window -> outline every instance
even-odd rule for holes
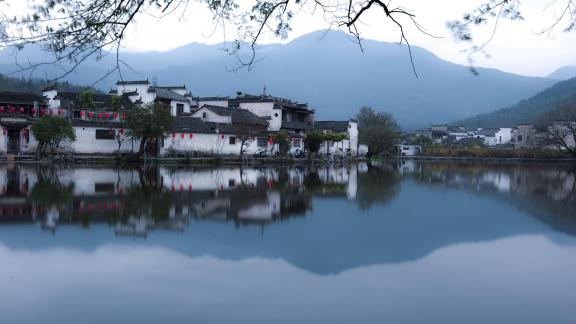
[[[184,104],[177,104],[176,107],[177,112],[177,116],[181,116],[184,112]]]
[[[410,149],[409,147],[403,147],[402,150],[407,151],[411,150]]]
[[[207,113],[205,112],[203,112],[202,117],[202,118],[206,119],[204,118],[207,118]]]
[[[233,179],[229,179],[228,183],[229,187],[234,187],[235,185],[235,180]]]
[[[236,143],[236,137],[231,136],[229,139],[229,144],[231,145],[235,145]]]
[[[115,187],[114,183],[95,183],[95,187],[94,191],[97,193],[110,192],[114,192]]]
[[[257,140],[257,146],[260,147],[267,147],[268,145],[268,138],[264,137],[258,137]]]
[[[77,111],[75,110],[73,114],[74,114],[74,118],[79,119],[81,119],[82,115],[81,117],[81,111]]]
[[[522,135],[518,135],[518,141],[522,141]]]
[[[96,139],[113,140],[115,139],[115,135],[113,130],[103,129],[97,129],[95,135]]]

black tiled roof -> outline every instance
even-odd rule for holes
[[[120,85],[128,85],[145,84],[149,84],[149,83],[148,79],[144,80],[140,80],[124,81],[119,81],[115,84]]]
[[[61,105],[63,108],[80,109],[89,109],[88,107],[84,107],[80,102],[80,93],[70,92],[58,92],[55,98],[61,100]],[[116,96],[106,94],[92,94],[92,101],[95,107],[94,110],[105,110],[112,111],[112,98]],[[132,104],[126,95],[120,97],[122,102],[120,104],[126,108],[130,107]]]
[[[253,102],[274,102],[274,109],[296,109],[314,111],[309,108],[308,104],[295,102],[291,100],[283,98],[276,97],[265,95],[256,96],[252,95],[245,95],[229,100],[234,106],[240,103]]]
[[[207,105],[203,105],[202,108],[205,108],[213,112],[218,115],[223,116],[231,116],[233,108],[223,107],[219,106]]]
[[[326,130],[339,133],[343,133],[348,131],[348,127],[349,123],[348,121],[315,121],[314,124],[314,128],[318,130]]]
[[[0,92],[0,103],[3,104],[27,105],[32,105],[36,102],[41,105],[45,105],[45,98],[32,93],[22,92]]]
[[[201,101],[222,101],[229,100],[229,97],[223,97],[214,96],[210,97],[197,97],[194,99]]]
[[[231,122],[234,124],[238,123],[245,124],[264,126],[268,126],[268,123],[265,118],[260,117],[249,111],[245,109],[221,107],[219,106],[205,105],[201,108],[205,108],[221,116],[231,116]]]
[[[75,119],[71,122],[73,126],[84,127],[91,127],[112,128],[121,128],[125,127],[122,123],[109,121],[95,121],[87,120]]]
[[[312,125],[310,123],[302,122],[293,122],[283,121],[282,124],[281,128],[285,129],[296,130],[307,130],[312,129]]]
[[[183,96],[173,91],[165,89],[165,88],[154,87],[150,87],[148,91],[151,92],[155,92],[156,94],[156,98],[159,99],[175,100],[176,101],[189,102],[189,98],[185,96]]]

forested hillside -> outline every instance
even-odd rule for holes
[[[10,77],[0,74],[0,92],[30,92],[40,94],[43,88],[44,88],[50,84],[46,81],[35,79],[14,78]],[[80,92],[87,89],[86,87],[77,85],[64,81],[65,82],[49,83],[51,84],[55,84],[56,88],[61,91]],[[93,92],[96,92],[95,88],[90,90]]]

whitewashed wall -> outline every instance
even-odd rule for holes
[[[200,118],[208,122],[231,124],[231,116],[221,116],[206,108],[202,108],[198,110],[193,114],[192,113],[192,117]],[[207,118],[203,118],[205,112]]]
[[[198,103],[198,107],[203,107],[201,106],[208,105],[222,107],[228,107],[229,105],[228,101],[226,100],[200,100]]]
[[[282,109],[274,109],[274,102],[247,102],[245,103],[240,103],[239,106],[241,109],[245,109],[250,111],[256,115],[262,117],[270,117],[268,131],[280,131],[282,124]]]
[[[74,128],[76,136],[76,141],[72,143],[70,148],[73,152],[89,154],[94,153],[106,153],[108,154],[117,152],[118,144],[115,139],[96,139],[96,129],[109,130],[109,128],[81,127],[75,126]],[[134,141],[134,142],[124,135],[120,151],[124,153],[134,152],[138,150],[139,146],[139,141]],[[116,129],[113,131],[117,132],[120,130]]]
[[[204,154],[223,155],[239,155],[241,145],[240,140],[237,136],[226,134],[199,134],[193,133],[192,138],[190,138],[190,133],[174,133],[174,136],[170,135],[169,137],[164,139],[164,144],[160,150],[160,155],[166,155],[173,151],[180,152],[196,152]],[[244,148],[245,155],[252,155],[264,149],[274,152],[275,151],[273,146],[268,145],[264,148],[257,146],[257,140],[253,139],[248,142]],[[230,137],[236,137],[236,144],[230,144]]]
[[[177,106],[178,104],[182,104],[183,106],[183,112],[188,113],[190,112],[190,102],[180,101],[172,100],[170,103],[170,107],[171,115],[173,116],[177,116]]]

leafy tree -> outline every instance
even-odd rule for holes
[[[317,153],[319,150],[321,145],[324,140],[324,135],[321,131],[314,130],[307,133],[305,138],[304,141],[305,146],[308,152],[309,157],[313,154]]]
[[[32,132],[35,138],[38,142],[37,153],[37,158],[40,158],[48,153],[54,153],[62,142],[70,141],[74,141],[76,137],[73,127],[66,119],[49,115],[46,115],[35,122],[31,127]]]
[[[92,94],[91,92],[86,90],[86,91],[81,92],[79,95],[79,100],[82,106],[82,108],[93,109],[95,108],[95,105],[92,98]]]
[[[246,147],[252,142],[257,133],[257,129],[255,128],[251,125],[243,123],[239,123],[241,124],[237,124],[235,128],[237,137],[240,142],[240,157],[242,158],[244,155]]]
[[[367,156],[377,155],[392,150],[398,136],[399,127],[395,119],[388,113],[377,112],[371,107],[363,106],[357,116],[359,133],[359,143],[368,145],[368,152]]]
[[[427,147],[433,145],[433,140],[425,136],[419,135],[415,137],[410,141],[409,140],[409,144],[414,145],[418,145],[423,147]]]
[[[286,131],[282,130],[273,135],[273,143],[278,144],[279,150],[279,152],[281,156],[286,156],[290,148],[290,145],[288,139],[288,135]]]
[[[63,67],[62,77],[67,75],[90,55],[96,55],[99,59],[103,49],[114,48],[119,52],[127,30],[141,15],[156,15],[164,17],[182,14],[191,0],[57,0],[45,0],[43,4],[36,5],[30,13],[22,17],[14,17],[10,10],[0,16],[0,46],[11,46],[22,48],[28,44],[39,43],[56,55],[53,63],[73,63]],[[315,8],[312,12],[322,11],[327,27],[338,26],[348,31],[361,46],[361,30],[366,27],[361,22],[364,17],[374,14],[381,15],[382,20],[389,23],[385,33],[395,32],[401,43],[407,44],[407,52],[412,59],[408,32],[413,31],[430,35],[418,21],[419,14],[437,15],[438,12],[418,11],[418,6],[407,4],[408,0],[399,0],[395,3],[379,0],[358,0],[342,1],[320,0],[219,0],[200,0],[211,12],[216,21],[236,26],[238,32],[236,46],[230,49],[231,54],[237,54],[242,46],[248,45],[252,54],[243,60],[241,55],[236,55],[241,66],[250,65],[255,61],[255,48],[264,31],[269,30],[278,38],[286,38],[291,30],[295,16],[306,14],[311,6]],[[490,28],[496,31],[499,21],[505,19],[514,21],[523,20],[522,9],[524,4],[519,0],[484,0],[480,5],[463,14],[461,19],[452,20],[447,24],[458,41],[473,42],[472,27],[491,24]],[[576,30],[576,3],[572,0],[559,0],[541,6],[549,16],[549,25],[541,30],[541,34],[549,34],[558,29],[568,32]],[[483,53],[485,44],[479,45],[471,44],[470,54]],[[22,0],[4,0],[0,4],[9,7],[11,3]],[[120,69],[121,61],[117,56],[115,69]],[[438,11],[442,12],[446,4],[437,4]]]
[[[167,108],[157,103],[152,103],[148,104],[135,106],[127,112],[126,120],[124,124],[127,129],[127,136],[135,140],[139,140],[140,142],[139,149],[135,156],[140,156],[144,153],[146,148],[150,143],[155,142],[158,138],[162,138],[168,136],[172,130],[174,119]]]

